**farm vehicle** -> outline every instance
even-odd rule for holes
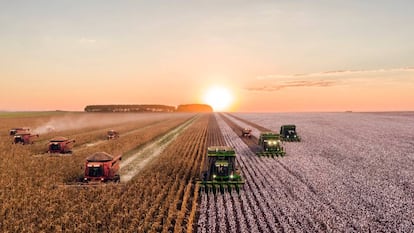
[[[30,128],[24,128],[18,127],[20,128],[14,128],[10,129],[9,134],[11,136],[13,136],[17,134],[18,133],[28,133],[30,132]]]
[[[122,158],[122,154],[114,157],[106,152],[97,152],[92,155],[86,158],[84,176],[82,182],[90,184],[96,184],[110,182],[120,182],[120,176],[118,172],[120,167],[120,162]]]
[[[39,135],[37,134],[32,134],[28,132],[17,132],[14,136],[13,143],[16,144],[24,144],[22,145],[29,144],[33,144],[34,142],[32,138],[35,137],[39,137]]]
[[[253,131],[249,128],[243,128],[242,131],[242,136],[245,137],[249,137],[250,139],[251,136],[251,132]]]
[[[280,135],[272,132],[262,132],[260,135],[258,143],[259,147],[260,145],[259,151],[256,152],[256,155],[261,156],[275,157],[280,156],[284,156],[285,154],[284,148],[282,147],[282,143],[280,139]]]
[[[207,158],[206,162],[207,170],[203,171],[202,176],[202,180],[198,182],[201,189],[207,192],[211,191],[215,193],[219,191],[223,193],[227,191],[235,190],[239,192],[244,183],[238,168],[236,164],[236,155],[235,151],[232,147],[224,146],[212,146],[207,148]]]
[[[117,131],[113,130],[109,130],[108,132],[107,130],[107,140],[109,140],[119,138],[119,133]]]
[[[297,141],[297,142],[301,140],[299,136],[296,131],[296,126],[294,125],[282,125],[280,129],[281,140],[284,141]]]
[[[66,138],[67,137],[57,137],[50,140],[48,146],[48,153],[59,153],[63,154],[67,153],[71,153],[73,151],[71,151],[75,142],[75,140]]]

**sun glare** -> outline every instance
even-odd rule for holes
[[[204,102],[212,107],[214,111],[227,111],[230,106],[233,100],[233,97],[231,93],[228,89],[221,87],[213,87],[209,89],[208,89],[204,97]]]

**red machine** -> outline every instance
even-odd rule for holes
[[[32,138],[35,137],[39,137],[39,135],[37,134],[32,134],[28,132],[17,132],[14,136],[14,138],[13,143],[16,144],[24,144],[22,145],[29,144],[33,144],[34,142]]]
[[[22,128],[18,127],[20,128],[14,128],[10,129],[9,134],[11,136],[13,136],[17,134],[18,133],[28,133],[30,132],[30,128]]]
[[[113,130],[109,130],[107,133],[107,139],[109,140],[119,138],[119,133],[117,131]]]
[[[252,130],[248,128],[243,128],[242,131],[242,136],[245,137],[249,137],[250,139],[251,135],[251,132]]]
[[[120,161],[123,155],[119,155],[114,157],[109,154],[105,152],[97,152],[87,158],[85,165],[84,182],[91,182],[95,183],[106,182],[120,182],[120,176],[118,172],[120,167]]]
[[[61,154],[67,153],[71,153],[72,148],[75,142],[75,140],[66,138],[67,137],[57,137],[52,139],[51,139],[48,145],[48,153],[63,153]]]

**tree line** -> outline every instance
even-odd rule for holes
[[[139,104],[133,105],[89,105],[84,108],[85,112],[212,112],[213,110],[211,106],[204,104],[188,104],[178,105],[177,107],[173,106],[154,104],[147,104],[143,105]]]

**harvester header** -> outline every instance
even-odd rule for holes
[[[30,132],[30,128],[24,127],[16,127],[18,128],[14,128],[10,129],[9,134],[11,136],[13,136],[19,133],[28,133]]]
[[[210,146],[212,147],[208,147],[208,156],[210,157],[214,156],[218,156],[235,157],[236,155],[236,154],[233,148],[228,146]]]
[[[39,135],[37,134],[32,134],[29,132],[17,132],[14,136],[13,143],[16,144],[22,144],[24,145],[29,144],[33,144],[34,142],[32,138],[35,137],[39,137]]]

